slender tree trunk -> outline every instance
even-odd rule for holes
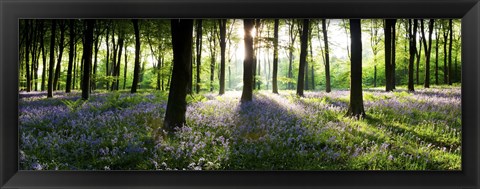
[[[392,19],[386,19],[385,22],[385,48],[385,73],[386,91],[393,91],[392,80],[392,55],[391,57],[392,49],[392,43],[391,45],[392,39],[392,34],[391,30],[392,26]]]
[[[83,48],[84,65],[83,72],[83,81],[82,94],[82,98],[83,100],[87,100],[89,99],[90,89],[90,79],[92,60],[92,53],[93,37],[93,33],[95,22],[95,20],[90,19],[86,19],[88,20],[85,20],[86,29],[84,33],[85,37],[85,42]]]
[[[140,37],[138,23],[138,19],[133,19],[132,21],[134,29],[135,35],[135,56],[134,71],[134,75],[131,89],[131,93],[136,93],[137,91],[137,87],[139,79],[140,63]]]
[[[119,39],[118,57],[117,66],[116,65],[115,75],[116,78],[115,81],[114,89],[117,90],[119,90],[120,76],[120,65],[122,54],[123,47],[124,43],[124,39],[122,35]]]
[[[55,75],[53,83],[54,90],[56,90],[58,88],[59,84],[58,79],[59,81],[61,69],[61,63],[63,54],[64,44],[64,38],[65,28],[66,30],[65,25],[63,21],[61,21],[60,24],[60,33],[59,50],[59,54],[56,67],[55,70]]]
[[[196,64],[196,91],[197,95],[199,93],[201,88],[200,87],[201,80],[200,76],[201,72],[201,63],[202,45],[202,19],[197,19],[196,22]]]
[[[278,38],[279,38],[278,34],[279,26],[279,19],[275,19],[274,22],[274,37],[273,41],[274,47],[273,67],[272,82],[272,92],[276,94],[278,94],[277,78],[278,66]]]
[[[128,55],[127,46],[129,46],[125,44],[124,48],[125,52],[124,61],[125,59],[124,73],[123,86],[123,90],[127,89],[126,88],[127,73],[128,61]],[[158,74],[160,74],[159,72]]]
[[[444,84],[448,84],[447,75],[448,77],[447,66],[447,59],[448,55],[447,50],[448,36],[448,32],[446,28],[445,23],[443,23],[443,28],[444,44],[444,63],[443,68]]]
[[[91,88],[92,90],[96,90],[97,86],[97,76],[98,60],[99,42],[100,38],[100,34],[101,33],[97,32],[95,37],[94,48],[94,57],[93,70],[93,74],[91,80]]]
[[[453,81],[452,74],[452,46],[453,34],[452,19],[449,19],[449,33],[450,37],[449,42],[448,59],[448,84],[451,85],[452,85],[452,79]]]
[[[253,71],[254,59],[253,38],[251,32],[254,26],[254,20],[250,19],[245,19],[243,20],[244,24],[244,38],[245,54],[243,68],[244,66],[243,81],[243,88],[242,93],[241,100],[242,104],[243,102],[252,101],[253,91]]]
[[[303,30],[301,36],[301,45],[300,58],[299,71],[297,85],[297,93],[295,93],[299,96],[303,96],[304,90],[305,67],[306,61],[308,42],[309,24],[309,20],[304,18],[303,23]]]
[[[366,116],[363,104],[362,78],[362,51],[361,30],[361,26],[360,19],[350,19],[350,24],[351,46],[351,61],[350,96],[350,104],[348,109],[347,116],[350,116],[358,118],[363,118]]]
[[[26,46],[25,55],[26,74],[26,91],[29,92],[31,91],[31,82],[30,65],[30,52],[32,40],[33,31],[31,28],[33,28],[33,24],[30,22],[34,22],[30,20],[27,20],[26,23],[26,28],[30,28],[30,31],[28,32],[26,38],[27,38],[25,48]]]
[[[169,132],[173,132],[175,127],[182,127],[185,122],[186,102],[187,89],[189,73],[188,66],[191,62],[192,50],[192,44],[193,40],[192,36],[193,28],[193,20],[181,19],[172,19],[171,22],[172,42],[173,48],[173,63],[172,78],[170,88],[164,123],[164,129]]]
[[[326,20],[324,19],[322,19],[322,27],[324,40],[325,52],[325,68],[326,86],[326,91],[328,94],[331,90],[330,72],[329,55],[328,38],[327,32],[328,33],[326,26]]]
[[[430,19],[429,24],[429,28],[428,45],[427,43],[424,28],[424,20],[421,20],[421,27],[423,39],[423,43],[425,51],[426,60],[425,69],[425,77],[424,86],[425,88],[429,88],[430,86],[430,56],[431,50],[432,36],[434,24],[434,19]]]
[[[226,41],[226,26],[227,20],[225,19],[220,19],[219,27],[220,29],[220,44],[221,54],[220,73],[220,78],[219,85],[220,83],[219,95],[223,95],[225,92],[225,59]]]
[[[45,32],[46,34],[44,27],[44,21],[41,22],[42,35],[40,37],[40,43],[42,55],[42,65],[43,63],[42,70],[42,76],[41,87],[41,91],[45,91],[45,81],[47,73],[46,72],[46,66],[47,68],[46,62],[45,45],[44,39],[45,37]]]
[[[75,31],[74,24],[75,20],[74,19],[70,19],[72,20],[69,20],[69,58],[67,72],[66,89],[66,93],[70,93],[71,91],[72,76],[73,66],[74,51],[75,45],[74,47],[75,35]]]
[[[392,66],[391,71],[391,82],[392,89],[396,89],[396,73],[395,75],[396,69],[396,21],[398,20],[394,19],[393,18],[392,25],[392,43],[391,41],[392,47],[392,51],[391,53],[392,57],[391,62]]]
[[[413,73],[415,57],[416,49],[416,42],[417,26],[418,24],[416,19],[413,19],[413,26],[412,25],[412,19],[409,19],[409,39],[410,43],[409,48],[409,52],[410,56],[408,68],[408,91],[414,92],[414,82],[413,77],[414,71]]]
[[[109,73],[109,62],[110,54],[109,56],[110,51],[109,49],[110,45],[109,40],[109,28],[110,26],[108,22],[106,24],[106,36],[105,40],[106,48],[106,67],[105,67],[106,69],[105,73],[107,78],[105,85],[105,89],[108,90],[109,83],[108,79]]]
[[[52,98],[53,96],[53,83],[54,71],[53,73],[55,54],[54,50],[55,48],[55,38],[56,24],[56,20],[52,20],[51,28],[51,32],[50,51],[49,70],[48,87],[47,98]]]
[[[438,50],[439,45],[439,41],[440,37],[439,38],[440,33],[439,32],[438,27],[436,27],[436,34],[435,51],[435,84],[437,85],[439,84],[438,71],[438,64],[439,48]]]
[[[416,55],[417,55],[416,66],[416,84],[418,85],[420,84],[419,75],[420,70],[419,72],[419,70],[420,66],[419,68],[421,58],[422,46],[421,44],[422,38],[420,35],[419,44],[420,42],[419,49]]]

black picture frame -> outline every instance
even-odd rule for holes
[[[446,188],[465,188],[472,189],[480,187],[480,155],[479,102],[480,79],[479,75],[480,29],[480,5],[477,0],[297,0],[160,0],[36,0],[0,0],[0,157],[0,188]],[[18,20],[22,18],[220,18],[234,18],[462,18],[462,171],[203,171],[199,172],[191,171],[18,171],[18,37],[19,33]]]

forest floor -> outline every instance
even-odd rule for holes
[[[409,93],[401,88],[393,92],[384,92],[380,89],[365,89],[363,98],[367,117],[360,120],[344,116],[348,108],[349,90],[335,90],[330,93],[320,92],[306,92],[304,98],[297,97],[293,91],[282,91],[277,95],[267,91],[255,92],[253,102],[239,104],[240,92],[228,92],[222,96],[212,93],[188,96],[187,123],[172,136],[168,137],[158,132],[163,120],[168,95],[164,92],[144,91],[134,95],[124,92],[94,92],[88,101],[79,100],[80,93],[55,93],[53,99],[47,99],[45,92],[20,93],[19,112],[20,152],[20,169],[29,170],[461,170],[461,90],[459,86],[443,86],[427,89],[417,87],[417,92]]]

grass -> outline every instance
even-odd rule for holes
[[[79,93],[56,93],[54,99],[46,99],[44,93],[21,93],[19,110],[20,136],[20,168],[27,170],[461,170],[461,98],[459,86],[436,86],[429,89],[417,88],[417,92],[409,93],[401,86],[394,92],[384,92],[380,89],[368,89],[364,91],[364,104],[367,116],[363,119],[344,117],[348,108],[349,94],[348,90],[335,90],[330,93],[320,92],[306,92],[304,97],[297,97],[293,91],[281,91],[278,95],[265,91],[256,91],[252,102],[239,104],[240,92],[228,92],[222,96],[208,93],[188,96],[187,121],[185,126],[177,129],[174,135],[167,137],[161,132],[168,94],[164,92],[146,91],[133,95],[124,92],[106,93],[97,91],[87,103],[79,101]]]

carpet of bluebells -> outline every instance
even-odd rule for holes
[[[228,92],[222,96],[214,94],[189,95],[185,126],[176,130],[173,135],[166,135],[161,129],[168,95],[164,92],[146,91],[133,95],[126,92],[94,92],[88,101],[80,101],[80,93],[54,93],[54,98],[47,99],[44,92],[20,93],[19,111],[20,155],[20,169],[27,170],[461,170],[461,91],[459,86],[419,89],[411,94],[401,88],[393,92],[384,92],[380,89],[365,90],[363,98],[367,117],[361,120],[344,116],[348,108],[349,90],[337,90],[330,93],[320,92],[306,92],[304,97],[297,97],[293,91],[281,91],[279,95],[266,91],[254,92],[254,101],[242,104],[238,102],[242,92]]]

